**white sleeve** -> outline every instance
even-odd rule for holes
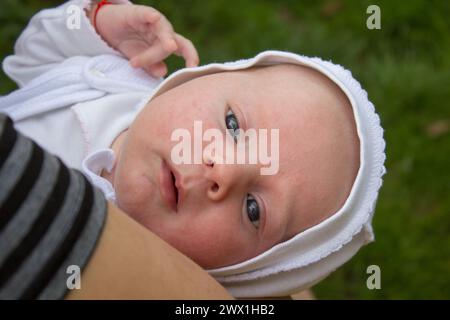
[[[93,56],[105,54],[122,55],[108,45],[97,33],[86,15],[85,9],[91,7],[91,1],[83,0],[71,0],[55,8],[42,10],[32,17],[28,25],[16,41],[14,48],[14,54],[5,58],[3,62],[3,71],[21,87],[33,79],[58,65],[66,59],[75,56]],[[125,0],[116,0],[111,2],[119,4],[131,3]]]

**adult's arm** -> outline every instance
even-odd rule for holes
[[[93,187],[81,173],[67,168],[62,162],[16,131],[10,118],[0,113],[0,299],[57,299],[65,297],[72,298],[156,298],[160,299],[179,298],[224,298],[229,297],[225,290],[201,268],[114,207],[107,204],[102,193]],[[71,274],[66,272],[73,266],[81,268],[81,289],[68,293],[67,281]]]
[[[73,290],[68,294],[67,299],[208,299],[230,299],[231,297],[227,291],[205,271],[198,265],[123,213],[110,203],[104,231],[92,257],[81,276],[81,290]]]

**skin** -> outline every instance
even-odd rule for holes
[[[91,10],[86,10],[86,14],[89,19],[102,39],[128,59],[133,67],[142,68],[147,71],[150,75],[157,77],[164,76],[167,72],[167,66],[163,60],[173,54],[184,58],[186,67],[198,66],[199,60],[198,53],[190,40],[175,32],[172,25],[163,14],[151,7],[141,5],[119,4],[101,6],[97,13],[96,23],[94,23],[94,17],[97,6],[96,4]]]
[[[121,134],[112,146],[118,157],[112,172],[104,175],[115,187],[119,207],[137,221],[202,266],[209,269],[241,262],[257,255],[326,219],[341,208],[350,192],[359,167],[359,146],[354,119],[349,101],[338,87],[323,75],[309,68],[291,65],[279,65],[269,67],[213,74],[194,79],[153,98],[137,117],[129,129]],[[175,165],[171,162],[171,150],[177,142],[171,141],[171,134],[175,129],[184,128],[193,133],[194,120],[202,120],[203,130],[214,127],[226,133],[225,117],[230,107],[236,115],[242,129],[254,128],[279,129],[279,172],[270,176],[259,175],[261,165],[237,164],[218,164],[210,159],[201,164]],[[177,213],[164,203],[159,190],[159,176],[163,159],[176,169],[181,177],[178,182],[184,191]],[[244,207],[244,202],[249,192],[256,198],[260,207],[260,223],[258,229],[251,223]],[[232,139],[228,132],[225,137]]]
[[[81,276],[81,290],[69,290],[65,298],[70,299],[165,299],[171,300],[184,299],[230,299],[231,297],[225,289],[198,265],[132,219],[113,205],[109,204],[104,228],[95,250]]]

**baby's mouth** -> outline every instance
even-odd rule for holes
[[[179,196],[178,198],[179,193],[176,183],[176,178],[173,172],[174,171],[170,171],[172,179],[172,181],[174,188],[176,200],[176,205],[178,210],[178,206]]]

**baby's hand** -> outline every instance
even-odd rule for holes
[[[154,76],[158,77],[166,75],[167,71],[167,67],[163,60],[172,54],[184,57],[186,63],[186,67],[193,67],[198,65],[199,61],[198,53],[191,41],[174,32],[173,27],[166,17],[152,7],[140,5],[116,4],[103,6],[98,12],[96,20],[97,31],[100,35],[107,43],[127,57],[133,67],[142,67],[149,73]],[[95,7],[89,14],[92,22]]]

